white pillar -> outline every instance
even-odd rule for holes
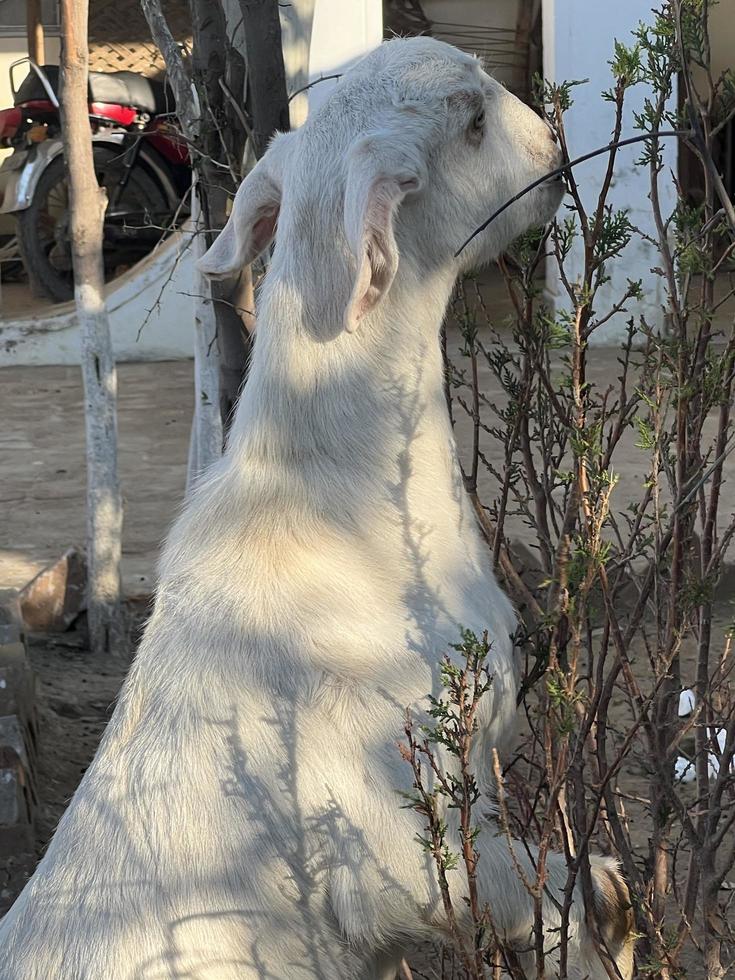
[[[294,0],[281,6],[281,19],[285,66],[291,94],[322,77],[340,74],[381,43],[383,27],[382,14],[382,0]],[[337,83],[337,78],[316,83],[305,93],[294,98],[290,104],[291,124],[295,128],[304,122],[308,111],[313,112],[326,98]]]
[[[543,0],[543,38],[544,72],[547,79],[559,83],[565,80],[589,78],[589,83],[572,89],[574,104],[565,117],[570,156],[576,157],[610,142],[613,123],[613,105],[602,100],[599,93],[614,86],[609,63],[613,55],[614,39],[630,45],[632,30],[651,16],[651,0]],[[613,318],[592,334],[591,344],[616,346],[626,335],[626,324],[631,315],[644,315],[651,326],[662,328],[665,291],[663,279],[649,270],[661,264],[656,249],[635,236],[620,257],[609,264],[607,271],[612,280],[599,290],[595,308],[601,316],[624,294],[628,279],[643,281],[643,299],[627,303],[627,312]],[[656,236],[649,197],[649,168],[634,165],[643,150],[643,143],[619,150],[614,181],[607,201],[615,208],[627,208],[631,222],[642,231]],[[574,169],[584,205],[590,210],[597,200],[607,163],[607,155],[602,155]],[[668,171],[676,172],[677,151],[675,139],[662,140],[665,169],[660,178],[662,214],[666,217],[675,206],[676,193]],[[621,138],[639,134],[633,127],[633,112],[641,109],[649,88],[640,83],[628,90]],[[547,289],[552,300],[562,308],[569,303],[551,261],[547,275]],[[583,268],[583,245],[578,237],[566,264],[569,280],[579,280]]]
[[[345,71],[381,43],[383,29],[382,0],[316,0],[310,50],[309,72],[311,80],[327,75],[340,73]],[[320,83],[309,90],[309,109],[313,112],[324,100],[336,84],[336,79]]]

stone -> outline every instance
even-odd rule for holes
[[[47,702],[49,708],[57,715],[64,718],[75,719],[84,717],[84,709],[76,702],[60,698],[50,698]]]
[[[34,784],[32,767],[27,744],[27,730],[19,718],[12,715],[0,718],[0,860],[5,867],[10,862],[16,864],[19,872],[32,869],[35,844],[35,824],[38,802]]]
[[[21,637],[21,632],[19,626],[12,624],[0,624],[0,646],[14,644],[20,641]]]
[[[35,729],[25,720],[16,715],[0,716],[0,780],[13,781],[18,785],[18,792],[22,791],[24,819],[30,823],[34,823],[35,811],[38,803],[35,780],[36,748]],[[3,777],[3,771],[12,775]],[[0,826],[5,822],[0,818]]]
[[[17,624],[19,613],[17,604],[17,600],[13,598],[9,600],[5,598],[0,604],[0,626],[4,626]]]
[[[547,577],[542,568],[540,556],[520,540],[514,539],[508,541],[509,549],[514,561],[515,566],[526,586],[534,592]]]
[[[21,637],[20,618],[20,609],[16,597],[0,601],[0,645],[14,643],[20,641]]]
[[[17,828],[21,837],[27,836],[25,832],[26,828],[32,829],[34,812],[34,797],[26,769],[19,754],[9,745],[0,745],[0,828]]]
[[[45,568],[21,590],[19,598],[22,621],[27,629],[39,632],[65,632],[77,617],[86,607],[87,566],[85,556],[78,549],[72,548],[65,552],[59,560]]]
[[[17,639],[0,644],[0,861],[10,877],[17,876],[20,882],[34,868],[35,820],[38,804],[35,782],[37,731],[35,704],[35,680],[28,659],[24,643]],[[0,912],[6,907],[0,895]]]
[[[11,762],[11,769],[14,764],[13,760],[17,757],[24,769],[29,770],[29,764],[25,741],[24,727],[17,715],[0,716],[0,768],[4,765],[9,758]]]
[[[24,645],[20,642],[0,644],[0,721],[4,716],[17,715],[25,726],[34,727],[35,680],[28,661]]]

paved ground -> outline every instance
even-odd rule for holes
[[[59,556],[67,546],[84,542],[84,430],[80,371],[67,367],[13,367],[0,370],[0,592],[20,588],[47,562]],[[128,595],[149,592],[154,581],[156,559],[160,544],[181,503],[185,482],[188,440],[193,403],[192,362],[126,363],[119,366],[119,395],[120,465],[125,507],[123,578]],[[621,482],[615,492],[618,510],[640,497],[648,455],[635,447],[635,433],[628,433],[615,459]],[[590,353],[590,381],[605,390],[618,376],[617,351],[597,349]],[[495,282],[486,296],[495,316],[502,317],[509,308],[503,290]],[[470,423],[459,410],[457,432],[461,451],[466,451],[471,441]],[[502,463],[497,445],[484,436],[483,447],[492,461]],[[484,475],[481,482],[483,500],[491,500],[495,492],[492,479]],[[520,539],[528,538],[526,528],[517,520],[509,523],[509,532]],[[488,369],[482,371],[482,384],[492,401],[496,396]],[[732,492],[725,490],[722,520],[728,519]],[[727,471],[733,476],[732,456]]]
[[[0,589],[20,588],[37,570],[71,544],[83,544],[85,533],[84,498],[85,480],[83,402],[79,369],[67,367],[14,367],[0,370],[0,583]],[[193,403],[193,382],[191,361],[119,365],[119,435],[121,476],[125,507],[123,582],[129,594],[150,591],[159,545],[182,499],[185,482],[188,439]]]

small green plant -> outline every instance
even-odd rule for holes
[[[484,980],[501,959],[512,976],[522,977],[512,951],[503,949],[493,928],[490,908],[480,902],[477,886],[477,868],[480,857],[476,844],[481,828],[475,809],[482,796],[472,769],[472,747],[478,729],[477,716],[481,701],[493,684],[487,665],[490,643],[486,632],[479,639],[472,631],[464,629],[459,643],[451,645],[454,654],[446,654],[440,664],[441,693],[429,697],[428,715],[433,722],[416,726],[411,714],[407,714],[405,729],[406,741],[400,747],[403,758],[410,764],[413,774],[413,793],[404,794],[405,805],[420,814],[425,822],[424,833],[417,837],[417,843],[432,859],[455,955],[467,980]],[[461,876],[461,908],[456,905],[457,887],[452,887],[453,876]],[[469,915],[470,927],[464,922]]]

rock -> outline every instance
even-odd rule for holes
[[[725,728],[709,730],[710,743],[714,746],[715,741],[719,750],[719,755],[712,751],[708,752],[708,775],[710,780],[716,780],[720,772],[721,758],[725,751],[727,738],[727,732]],[[680,755],[675,762],[675,778],[684,783],[693,782],[696,778],[694,761]],[[728,762],[732,771],[735,772],[735,762],[731,758]]]
[[[675,762],[675,779],[683,783],[688,783],[693,782],[696,778],[696,772],[694,762],[682,756],[678,756]]]
[[[24,645],[20,642],[0,644],[0,722],[4,716],[14,715],[19,717],[23,725],[29,728],[35,735],[35,680],[28,661]]]
[[[691,715],[695,708],[695,695],[692,689],[682,689],[679,698],[678,717],[687,717]]]
[[[0,624],[0,646],[8,644],[13,644],[20,641],[21,635],[20,629],[17,625],[11,624]]]
[[[524,584],[533,595],[538,595],[537,591],[541,585],[549,577],[543,571],[538,554],[533,552],[525,543],[517,539],[506,539],[506,544],[514,566]]]
[[[16,598],[2,600],[4,601],[0,602],[0,645],[7,644],[11,644],[20,641],[21,637],[20,618],[20,609]]]
[[[35,774],[37,731],[35,704],[35,682],[28,660],[24,643],[17,639],[18,629],[14,627],[15,635],[6,637],[10,642],[0,642],[0,862],[10,880],[17,880],[20,887],[33,869],[35,862],[35,820],[38,804],[35,786]],[[0,894],[0,913],[6,911],[8,903]]]
[[[65,632],[86,606],[86,593],[87,571],[85,556],[75,548],[71,548],[56,562],[46,567],[24,587],[19,596],[21,616],[24,625],[30,630],[41,632]]]
[[[17,623],[19,612],[17,606],[17,600],[14,599],[8,600],[7,599],[0,602],[0,626],[12,625]]]
[[[6,766],[13,767],[16,759],[20,762],[24,770],[28,771],[30,767],[25,741],[24,727],[20,719],[15,715],[0,717],[0,767]],[[8,822],[0,819],[0,823]]]
[[[72,719],[77,719],[84,716],[84,709],[77,703],[59,698],[52,698],[48,700],[48,705],[54,713],[61,717]]]
[[[33,852],[35,817],[38,803],[32,776],[31,765],[26,747],[24,727],[16,715],[0,718],[0,859]]]

